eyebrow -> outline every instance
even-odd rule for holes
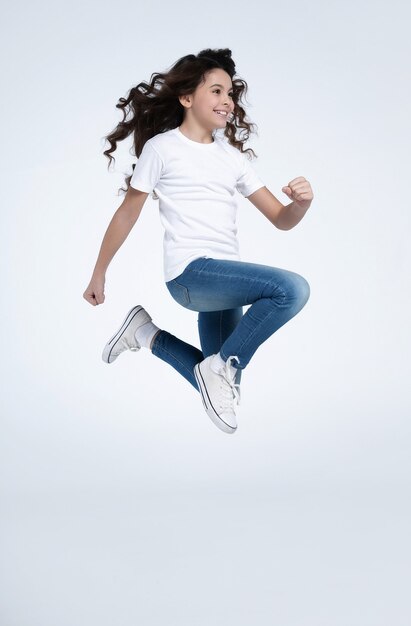
[[[222,87],[220,88],[224,89],[224,86],[220,84],[214,84],[210,86],[210,88],[215,86]],[[230,89],[232,92],[233,88],[233,87],[231,87]]]

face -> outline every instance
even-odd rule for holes
[[[234,103],[232,97],[232,81],[228,73],[219,68],[208,71],[205,75],[205,82],[200,84],[192,95],[186,96],[182,103],[186,108],[186,114],[193,118],[204,128],[210,130],[217,128],[224,128],[231,116],[230,115],[234,109]]]

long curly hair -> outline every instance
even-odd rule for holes
[[[197,55],[191,54],[182,57],[165,73],[153,73],[149,83],[143,81],[131,88],[126,98],[120,98],[116,106],[123,111],[123,120],[104,138],[111,146],[102,153],[109,159],[108,168],[115,159],[111,154],[116,150],[118,142],[133,134],[133,143],[134,153],[138,159],[146,141],[155,135],[172,129],[182,124],[186,112],[179,100],[179,96],[192,94],[205,79],[205,73],[216,68],[221,68],[229,74],[233,84],[232,97],[234,108],[231,118],[227,120],[224,133],[229,143],[240,151],[257,156],[251,148],[243,148],[252,131],[257,133],[256,124],[246,120],[246,112],[242,105],[242,98],[246,96],[248,88],[246,81],[240,78],[235,78],[235,64],[232,58],[230,49],[207,49],[200,51]],[[126,190],[122,186],[119,191],[127,192],[132,175],[125,178]]]

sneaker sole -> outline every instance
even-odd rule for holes
[[[215,425],[221,430],[229,434],[232,434],[236,432],[237,428],[232,426],[228,424],[217,414],[213,408],[210,400],[208,394],[206,386],[202,377],[200,369],[198,363],[194,368],[194,374],[199,388],[203,403],[205,409],[207,414]]]
[[[144,307],[140,306],[134,306],[128,313],[126,317],[121,325],[119,329],[110,339],[105,346],[102,354],[102,358],[104,362],[108,363],[112,363],[116,359],[110,360],[111,352],[122,335],[136,315]]]

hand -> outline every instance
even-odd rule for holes
[[[104,275],[100,276],[94,276],[94,274],[87,288],[83,294],[83,296],[88,302],[94,306],[98,305],[103,303],[105,299],[104,291],[105,277]]]
[[[303,209],[307,209],[310,207],[313,197],[313,193],[310,184],[304,177],[301,176],[296,178],[289,182],[287,186],[282,187],[282,191],[293,201],[295,205]]]

